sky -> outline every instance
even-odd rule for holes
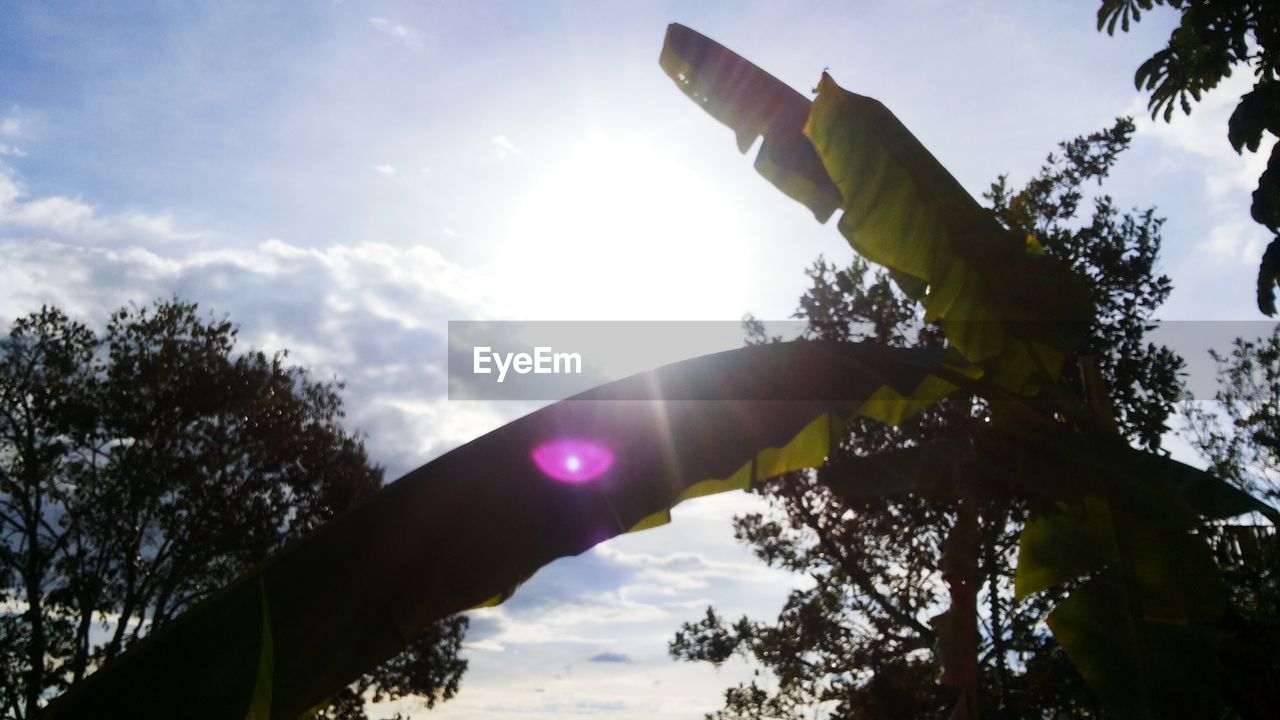
[[[1105,188],[1122,208],[1155,206],[1166,219],[1163,267],[1176,286],[1160,317],[1178,320],[1257,320],[1252,279],[1267,236],[1247,215],[1251,193],[1267,154],[1237,156],[1226,141],[1226,118],[1251,79],[1241,72],[1172,125],[1148,120],[1132,71],[1167,39],[1173,15],[1152,11],[1130,34],[1110,38],[1095,31],[1092,3],[991,1],[671,2],[27,2],[0,0],[0,326],[48,302],[96,326],[116,307],[177,295],[240,324],[243,346],[288,351],[292,361],[346,382],[347,427],[365,433],[371,453],[392,478],[533,409],[529,403],[447,400],[444,339],[448,320],[736,320],[749,312],[766,319],[788,318],[806,282],[802,271],[820,254],[843,263],[853,254],[841,237],[757,176],[728,131],[684,98],[656,64],[667,23],[681,22],[725,44],[803,92],[827,69],[842,86],[883,101],[975,196],[1002,172],[1020,185],[1062,140],[1102,128],[1119,115],[1137,116],[1137,136]],[[502,607],[474,613],[466,650],[471,666],[458,697],[428,714],[440,718],[687,718],[718,708],[723,690],[752,671],[739,662],[717,670],[670,661],[665,645],[679,625],[713,603],[730,616],[773,617],[798,579],[767,568],[732,539],[731,516],[757,507],[749,496],[688,502],[669,526],[620,538],[544,569]]]

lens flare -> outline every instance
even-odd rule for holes
[[[570,483],[584,483],[595,479],[607,472],[614,462],[614,455],[609,449],[597,443],[588,440],[573,438],[562,438],[542,444],[533,450],[532,457],[535,463],[544,474],[558,481]]]

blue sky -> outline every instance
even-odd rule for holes
[[[1266,237],[1248,218],[1249,197],[1266,155],[1236,157],[1225,140],[1225,118],[1249,79],[1240,75],[1172,126],[1148,122],[1131,74],[1166,39],[1172,16],[1154,11],[1130,35],[1109,38],[1094,31],[1092,2],[564,2],[552,3],[338,2],[0,2],[0,318],[6,320],[53,302],[94,323],[125,303],[178,294],[239,322],[246,345],[289,350],[294,361],[348,381],[349,424],[366,432],[372,452],[396,475],[527,411],[526,405],[445,400],[444,337],[446,320],[689,319],[786,318],[804,284],[802,271],[820,252],[841,262],[852,255],[842,238],[756,176],[728,133],[684,98],[656,66],[665,26],[680,21],[728,45],[802,91],[826,68],[845,87],[883,100],[972,192],[978,195],[999,172],[1023,182],[1058,141],[1103,127],[1119,114],[1139,115],[1138,134],[1108,187],[1122,207],[1157,205],[1166,217],[1164,266],[1177,288],[1162,315],[1171,319],[1255,319],[1252,275]],[[443,717],[690,717],[718,706],[721,691],[749,669],[677,666],[665,657],[666,640],[711,601],[731,614],[772,615],[796,579],[765,569],[732,540],[728,518],[751,500],[712,498],[680,509],[676,524],[613,542],[544,570],[505,606],[476,615],[462,695],[433,714]]]

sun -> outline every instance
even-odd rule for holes
[[[498,260],[502,291],[526,319],[737,319],[750,304],[745,274],[750,262],[736,208],[712,179],[691,169],[670,151],[636,137],[595,136],[585,140],[545,170],[511,214]]]

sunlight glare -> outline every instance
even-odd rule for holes
[[[598,137],[586,140],[549,167],[510,216],[506,240],[499,257],[501,285],[510,305],[524,317],[553,317],[559,319],[631,319],[738,318],[750,302],[745,279],[748,266],[743,233],[733,204],[710,178],[695,172],[672,153],[637,138]]]

